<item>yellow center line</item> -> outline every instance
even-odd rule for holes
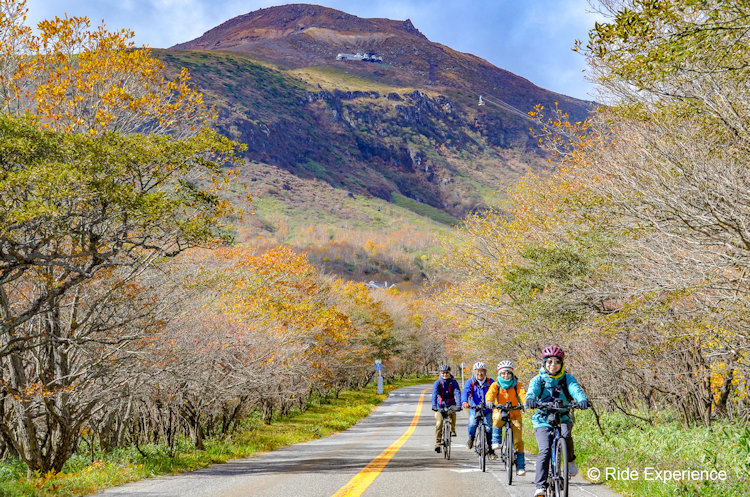
[[[429,389],[426,389],[421,392],[421,396],[418,403],[415,414],[407,431],[391,445],[382,452],[366,466],[345,485],[336,492],[332,497],[358,497],[365,491],[414,432],[418,423],[424,398]]]

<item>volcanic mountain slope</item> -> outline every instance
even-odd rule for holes
[[[326,65],[346,68],[397,86],[433,87],[437,89],[461,89],[495,97],[525,112],[538,103],[549,105],[557,100],[576,120],[588,113],[588,103],[538,88],[527,80],[495,66],[475,56],[455,51],[443,45],[431,42],[413,26],[410,20],[364,19],[329,8],[303,4],[295,4],[258,10],[232,19],[210,30],[197,39],[172,47],[179,49],[228,50],[245,53],[287,68],[295,68]],[[337,54],[343,52],[372,52],[382,56],[385,67],[336,61]]]
[[[409,198],[459,217],[483,204],[483,195],[529,171],[542,169],[547,164],[529,131],[525,114],[539,103],[548,108],[558,102],[576,121],[585,118],[592,104],[544,90],[526,80],[474,56],[429,41],[408,20],[364,19],[324,7],[297,4],[263,9],[231,19],[198,38],[159,53],[172,68],[186,66],[210,102],[215,104],[220,114],[219,129],[232,138],[248,144],[248,159],[279,166],[298,176],[321,179],[336,187],[393,201]],[[383,63],[336,59],[339,53],[375,53]],[[482,94],[485,105],[478,105]]]

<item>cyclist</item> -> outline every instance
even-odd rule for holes
[[[480,405],[484,400],[489,389],[494,380],[486,376],[487,370],[486,365],[481,361],[473,364],[473,376],[467,380],[462,391],[461,399],[463,408],[471,408],[469,413],[468,436],[467,449],[471,450],[473,447],[473,442],[477,427],[477,420],[474,406]],[[488,454],[492,460],[496,460],[497,456],[494,451],[490,446],[491,440],[490,432],[492,424],[491,417],[492,409],[484,409],[483,414],[485,418],[487,443],[490,448]]]
[[[526,409],[535,409],[538,402],[551,402],[560,398],[565,406],[572,401],[577,402],[581,409],[587,409],[590,405],[582,389],[573,375],[565,371],[564,363],[565,353],[560,347],[553,345],[542,349],[542,366],[538,374],[530,382],[526,398]],[[535,484],[536,488],[535,496],[544,496],[546,492],[546,485],[551,454],[551,446],[554,436],[554,430],[547,420],[547,413],[541,408],[532,418],[533,425],[539,449],[536,466]],[[575,461],[574,445],[571,431],[573,423],[570,417],[567,413],[561,417],[561,433],[566,442],[569,457],[568,472],[570,476],[576,475],[578,471]]]
[[[490,386],[485,399],[488,404],[503,405],[510,401],[515,406],[522,404],[526,397],[526,391],[515,375],[513,363],[506,360],[499,363],[497,367],[498,371],[498,380]],[[514,409],[510,414],[510,422],[513,433],[514,448],[517,453],[516,460],[517,475],[522,476],[526,474],[525,465],[524,445],[522,435],[522,419],[520,411]],[[501,419],[502,411],[494,410],[492,417],[493,424],[492,437],[492,450],[499,449],[502,438],[502,429],[506,423]]]
[[[432,408],[435,413],[435,419],[436,421],[435,434],[436,439],[434,451],[440,452],[440,448],[442,433],[443,416],[439,411],[439,409],[457,405],[457,398],[460,398],[461,392],[458,381],[452,376],[450,365],[443,364],[438,367],[439,373],[439,378],[434,382],[432,393]],[[450,413],[451,423],[451,436],[456,436],[455,430],[456,422],[456,412]]]

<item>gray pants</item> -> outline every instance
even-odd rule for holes
[[[552,454],[552,445],[554,438],[554,429],[546,427],[540,427],[535,429],[535,434],[537,441],[539,450],[536,463],[535,484],[537,488],[546,488],[546,484],[549,470],[550,459]],[[561,433],[566,442],[568,454],[568,463],[575,460],[574,446],[571,434],[573,423],[561,423]]]

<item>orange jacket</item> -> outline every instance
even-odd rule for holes
[[[504,405],[509,400],[514,406],[525,403],[526,392],[520,381],[517,381],[515,386],[511,387],[507,390],[501,388],[498,382],[492,383],[485,397],[485,401]],[[510,412],[510,418],[521,418],[521,412],[518,410],[514,410]]]

